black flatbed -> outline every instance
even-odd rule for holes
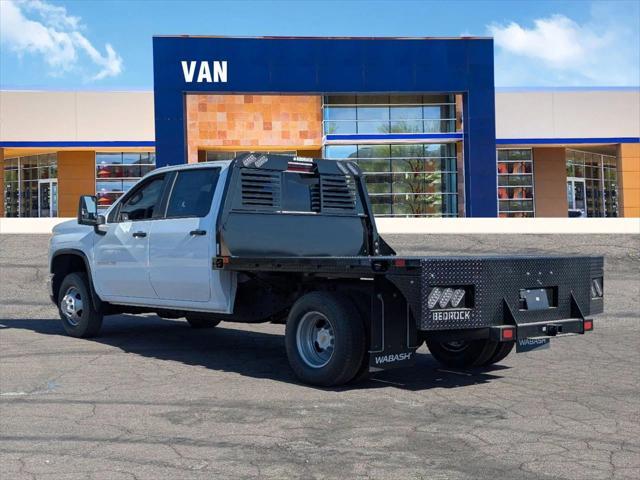
[[[576,256],[557,255],[553,256],[531,255],[499,255],[415,256],[380,255],[378,256],[285,256],[251,257],[242,256],[216,257],[216,268],[234,271],[321,273],[343,273],[350,276],[358,274],[373,275],[382,273],[397,274],[413,273],[427,263],[447,263],[464,261],[489,262],[499,261],[509,265],[516,261],[545,262],[562,260],[573,261],[580,259],[598,260],[602,258],[588,255]]]

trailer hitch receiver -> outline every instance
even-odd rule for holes
[[[555,336],[562,333],[563,329],[562,325],[548,324],[550,325],[543,326],[542,328],[542,332],[549,336]]]

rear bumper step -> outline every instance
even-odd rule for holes
[[[569,319],[538,322],[515,325],[507,325],[495,326],[490,328],[490,338],[495,341],[503,342],[524,339],[531,339],[548,338],[581,334],[588,332],[593,330],[593,320],[589,319],[575,318]]]

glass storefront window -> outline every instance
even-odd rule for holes
[[[357,132],[356,123],[356,111],[355,107],[335,107],[337,108],[324,109],[324,118],[326,127],[330,130],[328,133],[337,134],[352,134]]]
[[[422,107],[418,106],[394,106],[390,108],[390,118],[392,121],[409,120],[409,121],[416,120],[420,120],[423,118],[422,113]]]
[[[390,164],[390,159],[378,158],[363,158],[358,161],[361,169],[365,172],[369,174],[380,173],[387,173],[391,171]]]
[[[566,149],[566,165],[568,188],[567,196],[569,205],[569,210],[573,210],[572,214],[590,217],[618,217],[618,211],[617,157],[598,153],[570,149]],[[576,198],[576,192],[581,192],[584,188],[584,197]]]
[[[6,217],[22,217],[57,216],[57,157],[55,153],[34,155],[5,159],[3,172],[4,178],[4,186],[3,199]]]
[[[497,153],[498,191],[498,212],[500,217],[531,217],[535,216],[533,177],[533,161],[531,149],[499,149]]]
[[[396,216],[413,217],[417,216],[452,217],[458,216],[458,188],[456,144],[377,144],[375,145],[327,145],[324,150],[326,158],[336,160],[352,159],[356,161],[364,173],[373,211],[376,216]]]
[[[105,209],[111,205],[142,177],[155,168],[155,153],[151,152],[96,152],[96,193],[98,200],[98,205],[100,209]]]
[[[325,157],[335,159],[340,159],[357,158],[357,152],[358,150],[356,145],[327,145],[325,148]]]
[[[400,133],[447,133],[456,131],[456,118],[455,95],[366,95],[352,96],[338,95],[325,97],[323,109],[324,134],[377,134]]]

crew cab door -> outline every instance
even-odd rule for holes
[[[94,268],[92,272],[94,283],[100,296],[106,299],[124,298],[139,299],[152,299],[158,298],[150,283],[148,266],[150,233],[152,224],[158,219],[161,210],[160,205],[167,177],[161,174],[152,176],[132,188],[110,214],[106,224],[102,227],[104,234],[96,234],[94,244]]]
[[[150,277],[151,283],[159,299],[177,302],[211,302],[216,304],[223,299],[219,294],[221,284],[218,272],[212,272],[212,259],[215,255],[215,227],[217,208],[212,208],[214,197],[219,181],[221,168],[217,167],[179,170],[171,175],[165,214],[163,219],[153,223],[150,236]]]

